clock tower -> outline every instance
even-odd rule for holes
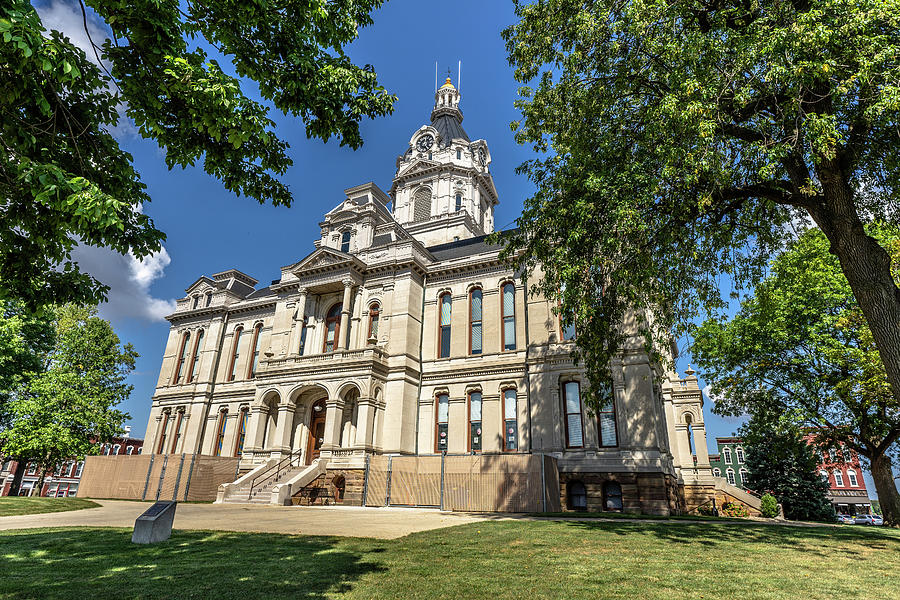
[[[397,158],[397,168],[390,192],[393,202],[393,217],[411,234],[427,246],[455,241],[484,235],[494,231],[494,208],[499,201],[490,170],[491,156],[485,140],[471,141],[462,126],[463,116],[459,106],[461,96],[449,77],[437,91],[430,125],[424,125],[413,134],[405,152]]]

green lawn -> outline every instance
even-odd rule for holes
[[[89,500],[77,498],[16,497],[0,497],[0,517],[8,516],[32,514],[70,511],[98,507],[98,504]]]
[[[719,523],[652,524],[543,521],[492,521],[415,534],[393,541],[365,539],[176,531],[169,542],[151,546],[131,545],[130,530],[95,528],[9,531],[0,534],[0,598],[267,598],[347,598],[370,599],[393,598],[560,598],[680,600],[688,598],[757,599],[900,599],[900,532],[876,528],[807,528]]]

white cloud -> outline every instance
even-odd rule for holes
[[[160,321],[175,310],[175,300],[155,298],[150,292],[151,284],[164,275],[164,270],[172,261],[164,246],[160,251],[140,260],[131,255],[122,255],[106,248],[80,245],[71,254],[82,270],[90,274],[110,288],[107,302],[100,306],[100,315],[106,319],[134,318],[155,321]]]

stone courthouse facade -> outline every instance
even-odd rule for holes
[[[387,194],[371,182],[345,190],[345,199],[325,216],[311,255],[281,268],[281,276],[266,287],[235,269],[200,278],[187,289],[174,314],[149,421],[145,452],[242,456],[245,469],[293,454],[299,464],[296,482],[308,482],[303,467],[313,476],[359,480],[368,455],[543,453],[556,457],[564,507],[668,513],[686,510],[684,486],[712,485],[708,463],[691,459],[691,435],[706,455],[700,392],[693,377],[684,380],[661,371],[638,346],[627,348],[613,366],[615,402],[593,415],[581,402],[588,380],[571,359],[574,331],[565,331],[554,313],[555,300],[526,294],[527,281],[498,258],[499,248],[485,242],[494,229],[494,210],[499,200],[490,171],[491,156],[485,140],[471,140],[461,125],[460,95],[449,79],[437,92],[430,123],[415,131],[397,162],[392,185]]]

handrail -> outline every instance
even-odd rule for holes
[[[279,462],[258,474],[251,480],[250,488],[248,492],[248,502],[252,497],[254,488],[257,481],[261,478],[265,481],[272,476],[271,473],[274,469],[274,476],[277,480],[283,469],[286,470],[286,468],[291,466],[295,458],[298,459],[302,456],[302,449],[297,450],[292,452],[286,457],[280,460]]]

